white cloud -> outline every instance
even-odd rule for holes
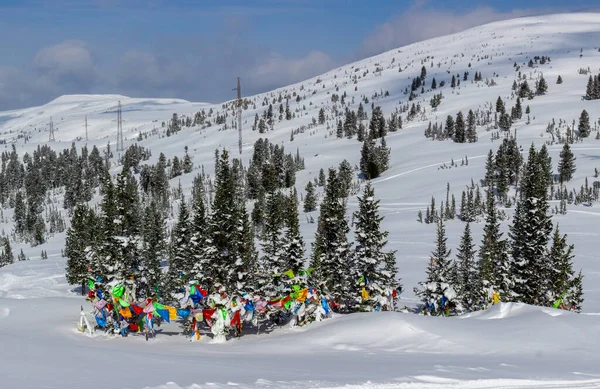
[[[335,66],[334,60],[326,53],[319,51],[311,51],[304,56],[296,58],[287,58],[277,53],[271,53],[265,58],[260,58],[256,64],[249,73],[252,78],[252,83],[262,87],[271,87],[282,86],[309,78],[325,72]]]
[[[414,6],[405,12],[392,18],[387,22],[379,26],[363,40],[357,51],[357,57],[363,57],[375,55],[386,51],[412,43],[444,35],[455,33],[480,25],[496,21],[520,17],[535,13],[531,10],[517,9],[507,12],[501,12],[488,7],[479,8],[469,11],[457,13],[448,11],[424,8],[426,1],[417,1]],[[536,13],[542,12],[538,9]]]

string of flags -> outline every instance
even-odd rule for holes
[[[200,340],[200,331],[203,324],[213,334],[214,342],[223,342],[232,329],[236,336],[241,336],[243,323],[251,323],[259,329],[260,322],[279,315],[287,317],[291,326],[304,325],[313,321],[320,321],[330,316],[331,312],[330,303],[317,287],[298,284],[288,285],[287,291],[276,297],[266,298],[253,293],[239,292],[229,294],[221,285],[215,285],[212,293],[202,287],[198,281],[191,280],[179,294],[179,299],[170,305],[162,304],[157,296],[140,300],[136,300],[135,291],[127,282],[103,284],[101,279],[93,280],[89,279],[88,284],[89,291],[86,300],[91,301],[95,323],[94,329],[90,325],[82,308],[79,328],[80,332],[99,330],[125,337],[132,333],[143,334],[147,340],[156,336],[155,326],[159,326],[163,322],[179,321],[184,328],[184,333],[191,340]],[[274,275],[288,277],[288,283],[299,280],[291,269],[283,273]],[[298,274],[304,277],[309,276],[312,269],[300,270]]]

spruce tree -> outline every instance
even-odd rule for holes
[[[170,295],[181,292],[192,278],[193,258],[189,258],[190,246],[190,215],[185,201],[183,198],[179,207],[178,219],[171,233],[171,242],[169,263],[169,267],[167,277],[167,288]]]
[[[580,116],[579,121],[578,127],[579,133],[581,137],[585,138],[589,137],[591,129],[590,124],[590,120],[588,112],[585,110],[583,110]]]
[[[480,302],[481,290],[480,279],[478,275],[475,260],[476,251],[471,234],[470,225],[467,221],[461,240],[460,246],[458,247],[457,254],[458,291],[460,298],[460,302],[463,308],[469,311],[473,310]]]
[[[350,273],[350,245],[347,240],[349,229],[345,214],[346,210],[345,202],[339,197],[339,183],[335,169],[330,169],[324,198],[321,205],[311,262],[311,267],[315,268],[323,291],[328,298],[336,304],[340,304],[340,310],[347,310],[347,301],[344,301],[350,291],[349,281]]]
[[[162,279],[161,262],[166,256],[167,245],[165,233],[165,222],[163,213],[159,206],[154,199],[144,209],[144,219],[142,237],[141,264],[141,280],[143,281],[140,292],[140,297],[150,297],[162,292],[165,289],[161,283]]]
[[[466,129],[464,120],[462,112],[458,112],[455,123],[455,132],[454,141],[458,143],[465,143],[466,139]]]
[[[549,206],[546,198],[547,184],[547,173],[532,143],[529,153],[528,160],[521,183],[521,196],[516,208],[510,232],[512,257],[512,275],[514,279],[514,294],[517,301],[538,305],[543,305],[547,304],[547,297],[543,294],[547,286],[548,264],[545,257],[546,248],[552,229],[552,225],[548,211]]]
[[[448,115],[446,121],[445,128],[446,134],[448,138],[453,139],[455,134],[455,127],[454,118],[450,115]]]
[[[288,200],[288,211],[286,217],[286,225],[284,241],[284,256],[286,261],[285,266],[286,270],[292,270],[296,275],[300,270],[304,268],[305,258],[305,250],[304,243],[299,225],[298,200],[295,190],[291,191]]]
[[[208,249],[209,245],[208,226],[209,222],[207,213],[207,209],[203,184],[201,175],[199,176],[196,190],[192,192],[193,198],[192,217],[190,225],[190,231],[191,235],[189,251],[190,249],[190,255],[193,259],[192,277],[202,285],[208,287],[214,273],[212,266],[214,265],[211,261],[211,256]]]
[[[502,239],[503,234],[500,230],[500,225],[492,186],[487,188],[486,195],[486,217],[483,238],[479,250],[479,274],[483,288],[490,288],[499,294],[501,299],[505,301],[509,301],[511,297],[510,293],[512,286],[510,278],[511,267],[507,253],[507,243],[505,239]]]
[[[12,250],[8,236],[3,238],[2,248],[2,252],[0,255],[0,268],[8,265],[14,263],[14,256],[12,252]]]
[[[546,81],[543,76],[542,74],[540,77],[540,78],[537,83],[536,94],[539,95],[543,95],[547,92],[548,88],[548,85]]]
[[[305,213],[307,212],[311,212],[315,210],[316,210],[317,203],[317,199],[315,189],[313,184],[310,180],[305,187],[306,194],[304,200],[304,205],[303,209]]]
[[[575,163],[576,158],[574,156],[573,152],[572,152],[568,143],[565,143],[562,150],[560,154],[560,159],[558,167],[559,179],[561,184],[567,182],[571,180],[576,170]]]
[[[567,236],[560,234],[558,225],[557,224],[553,234],[552,243],[548,255],[548,259],[550,263],[550,279],[549,292],[551,295],[550,301],[551,303],[561,299],[568,310],[574,305],[579,312],[582,300],[581,285],[581,275],[576,276],[573,269],[574,245],[568,245],[566,241]]]
[[[85,284],[88,277],[88,266],[89,262],[87,256],[86,249],[90,244],[93,239],[89,223],[93,222],[90,217],[91,210],[84,204],[80,204],[75,207],[73,218],[71,220],[71,226],[67,232],[65,247],[65,254],[67,258],[66,278],[70,285],[81,285],[81,292],[83,296],[85,292]]]
[[[375,194],[370,182],[367,182],[362,196],[358,197],[358,209],[354,214],[355,240],[356,247],[354,257],[353,275],[363,281],[369,289],[369,294],[391,296],[396,284],[396,274],[395,251],[384,251],[387,244],[388,231],[381,231],[380,223],[384,219],[379,214],[379,200],[375,200]],[[362,289],[359,284],[354,293],[356,301],[360,303],[362,299]],[[374,305],[368,303],[371,310]]]
[[[454,274],[454,266],[450,257],[451,252],[447,247],[447,239],[443,219],[438,217],[437,225],[436,249],[432,252],[427,269],[427,277],[425,281],[419,282],[421,289],[415,288],[414,292],[421,300],[424,303],[434,304],[435,308],[433,312],[436,314],[442,314],[444,310],[442,306],[442,300],[447,299],[452,299],[456,294],[456,285],[453,284]]]
[[[472,110],[469,110],[469,112],[467,118],[467,127],[465,136],[466,140],[468,140],[469,143],[473,143],[477,141],[476,125],[476,121],[475,116]]]

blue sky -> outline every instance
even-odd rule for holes
[[[555,12],[592,10],[600,6],[597,0],[530,0],[526,2],[511,0],[269,0],[0,0],[0,111],[44,103],[63,94],[84,93],[116,93],[137,97],[176,97],[196,101],[219,102],[233,97],[230,90],[236,76],[242,76],[245,94],[257,93],[313,76],[342,64],[420,40],[455,32],[483,23],[526,15]]]

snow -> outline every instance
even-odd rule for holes
[[[110,339],[98,333],[91,336],[76,331],[81,306],[90,307],[64,279],[65,260],[59,257],[65,234],[52,235],[46,244],[34,248],[14,243],[15,254],[22,248],[31,259],[0,269],[0,388],[155,388],[309,388],[600,388],[600,324],[600,254],[597,248],[599,206],[569,206],[567,214],[552,217],[575,247],[575,269],[583,269],[585,298],[583,315],[505,302],[488,310],[455,318],[435,318],[402,313],[375,313],[340,316],[302,328],[280,328],[267,335],[250,335],[222,344],[212,344],[207,333],[197,344],[180,337],[177,324],[162,326],[156,339],[146,343],[142,337]],[[470,144],[432,141],[422,136],[429,120],[441,122],[457,112],[480,108],[502,96],[509,109],[516,101],[509,98],[515,74],[513,63],[518,62],[523,73],[534,78],[542,71],[549,85],[548,94],[522,103],[531,107],[531,125],[522,120],[513,126],[525,152],[532,141],[539,146],[552,138],[544,131],[552,118],[572,123],[585,107],[594,123],[600,116],[600,101],[581,101],[589,76],[577,74],[580,68],[590,68],[593,75],[599,72],[600,14],[560,14],[497,22],[456,34],[417,43],[338,68],[321,76],[255,97],[257,108],[243,111],[243,156],[246,166],[254,143],[261,135],[293,152],[298,147],[307,167],[296,175],[298,192],[324,168],[338,165],[344,158],[356,166],[360,158],[360,143],[353,139],[337,139],[321,125],[296,135],[290,143],[290,131],[309,124],[323,106],[331,116],[331,94],[347,92],[355,110],[363,94],[369,97],[368,112],[375,92],[388,90],[391,96],[374,100],[387,117],[406,97],[402,92],[420,72],[423,59],[428,73],[426,82],[446,80],[446,86],[417,98],[427,110],[427,119],[404,123],[404,129],[386,136],[391,152],[390,169],[372,183],[384,217],[382,228],[389,231],[389,248],[397,251],[397,266],[405,288],[400,305],[414,306],[417,301],[411,289],[423,278],[435,237],[435,226],[417,223],[417,210],[425,210],[432,196],[445,201],[447,181],[458,200],[464,187],[483,177],[487,152],[499,145],[484,128],[478,127],[479,142]],[[149,132],[176,113],[193,117],[200,108],[222,113],[221,104],[194,103],[176,99],[131,98],[117,95],[65,95],[43,106],[0,113],[0,139],[6,139],[6,151],[14,140],[21,155],[48,140],[47,123],[52,115],[56,130],[55,149],[68,148],[74,140],[79,149],[85,144],[84,117],[88,117],[89,144],[104,148],[109,141],[114,152],[117,102],[121,100],[126,144],[132,144],[140,131]],[[206,129],[185,128],[172,137],[152,135],[139,143],[152,151],[152,164],[163,151],[167,157],[182,156],[187,145],[196,170],[171,181],[188,191],[202,164],[212,176],[215,148],[226,147],[237,156],[237,131],[214,125]],[[249,131],[256,113],[262,114],[261,100],[277,98],[279,92],[306,96],[298,103],[291,97],[290,108],[298,116],[290,121],[276,122],[275,130],[264,135]],[[587,176],[591,186],[595,167],[600,168],[600,143],[592,136],[571,146],[578,166],[569,188],[579,188]],[[464,81],[453,91],[449,87],[450,76],[469,70],[471,79],[476,70],[497,83],[494,87]],[[456,220],[447,223],[448,243],[455,253],[464,224]],[[316,227],[307,220],[319,214],[300,215],[303,238],[309,251]],[[525,64],[533,55],[550,55],[551,62],[532,69]],[[436,113],[427,104],[433,94],[442,91],[445,96]],[[12,210],[5,210],[0,228],[11,232]],[[481,242],[483,224],[471,223],[475,243]],[[562,145],[548,146],[555,168]],[[439,169],[466,156],[469,166]],[[359,202],[354,196],[348,199],[348,216],[355,211]],[[41,249],[48,251],[49,260],[38,260]],[[19,133],[31,136],[27,143],[18,138]],[[354,75],[361,76],[356,85],[348,78]],[[564,79],[561,85],[554,84],[558,74]],[[375,74],[376,63],[385,70]]]

